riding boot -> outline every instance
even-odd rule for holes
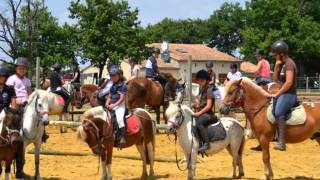
[[[24,172],[23,173],[24,159],[24,144],[22,141],[17,144],[16,161],[16,179],[22,179],[26,178],[26,176]]]
[[[124,126],[123,128],[119,128],[120,134],[120,139],[119,143],[120,147],[121,147],[126,144],[125,136],[125,132],[126,130]]]
[[[277,118],[278,130],[278,144],[273,148],[276,150],[284,151],[286,150],[285,137],[285,133],[286,123],[284,118],[279,118],[278,120]]]
[[[170,87],[169,82],[167,82],[164,87],[164,101],[172,101],[173,99],[171,95],[169,94],[171,94],[170,91]]]
[[[203,126],[198,126],[199,131],[202,138],[204,142],[202,146],[199,149],[200,152],[203,152],[209,149],[210,147],[209,141],[208,132],[207,128],[202,125]]]
[[[46,131],[45,129],[42,137],[42,142],[45,143],[46,143],[46,142],[49,137],[49,136]]]
[[[65,99],[65,105],[63,111],[65,113],[69,112],[68,111],[68,107],[71,101],[71,100],[70,96],[66,101]]]

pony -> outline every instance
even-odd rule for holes
[[[18,141],[22,141],[21,136],[20,138],[21,120],[21,112],[17,110],[9,108],[5,108],[1,113],[0,115],[2,120],[0,120],[0,178],[2,173],[1,161],[5,161],[5,180],[9,180],[11,168],[11,165],[14,159],[15,159],[15,155],[17,150],[17,146],[16,145]]]
[[[85,84],[80,87],[80,92],[74,92],[71,102],[72,105],[76,106],[77,109],[81,109],[84,104],[90,103],[91,107],[96,107],[100,105],[97,98],[98,88],[98,86],[91,84]]]
[[[199,147],[199,141],[195,136],[193,132],[193,118],[194,112],[190,108],[183,104],[182,106],[183,92],[177,94],[177,99],[175,103],[171,103],[169,107],[166,111],[166,115],[168,120],[168,132],[172,133],[176,133],[181,147],[184,153],[187,163],[188,175],[188,179],[194,179],[196,175],[195,173],[196,167],[197,156]],[[236,119],[228,117],[221,118],[221,122],[226,132],[226,137],[224,140],[216,141],[210,143],[210,149],[204,153],[211,155],[219,152],[224,149],[227,149],[233,159],[232,163],[233,167],[233,178],[241,178],[244,174],[243,166],[242,161],[242,155],[245,142],[244,131],[243,129]],[[237,177],[237,167],[239,168],[239,173]]]
[[[249,79],[244,77],[243,79],[229,81],[226,85],[225,89],[226,95],[224,99],[220,109],[221,113],[226,114],[232,109],[241,107],[244,111],[245,114],[251,125],[251,127],[255,134],[262,148],[262,158],[264,166],[264,175],[265,179],[273,179],[273,173],[270,161],[270,154],[269,147],[275,133],[276,129],[275,125],[271,123],[268,119],[267,114],[267,109],[270,103],[269,93],[264,90],[263,88],[258,86]],[[320,103],[310,103],[308,104],[304,103],[303,106],[306,112],[306,120],[304,124],[287,126],[285,135],[287,143],[298,143],[303,141],[309,138],[320,129],[320,114],[318,113],[320,109]],[[317,140],[320,145],[320,139],[317,139]]]
[[[53,93],[42,90],[35,90],[29,97],[28,103],[25,108],[23,116],[23,125],[22,130],[24,142],[24,150],[29,144],[33,143],[35,147],[35,179],[41,180],[39,168],[40,160],[40,150],[42,143],[42,138],[44,131],[44,127],[41,121],[42,118],[46,118],[50,115],[57,115],[62,113],[64,104],[61,97]]]
[[[102,179],[106,179],[108,180],[112,179],[111,167],[112,159],[112,153],[114,147],[119,147],[115,139],[113,123],[112,122],[109,111],[105,111],[101,106],[87,110],[84,114],[84,118],[81,125],[77,130],[77,138],[88,144],[89,147],[94,154],[99,155],[102,161],[101,165],[103,169]],[[151,119],[151,115],[143,109],[137,108],[133,113],[132,117],[136,119],[138,123],[136,124],[138,128],[136,132],[132,134],[127,133],[126,138],[126,144],[120,148],[126,148],[131,146],[136,145],[141,157],[143,164],[143,169],[141,179],[146,179],[148,176],[146,168],[146,164],[150,164],[150,168],[149,175],[153,177],[154,171],[153,167],[154,165],[154,160],[155,138],[156,131],[155,126],[155,122]]]
[[[164,91],[162,85],[158,82],[153,81],[144,77],[138,77],[131,80],[128,86],[127,105],[128,109],[142,108],[146,105],[152,106],[155,110],[156,114],[156,120],[159,125],[160,123],[160,107],[163,106],[163,116],[165,120],[165,123],[167,123],[165,114],[165,110],[168,106],[168,102],[164,102]],[[164,74],[166,75],[165,77],[170,80],[169,81],[170,91],[171,97],[175,97],[175,87],[177,83],[177,81],[173,76],[169,74]]]

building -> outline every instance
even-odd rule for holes
[[[212,61],[214,65],[213,69],[215,72],[220,82],[224,81],[228,72],[230,71],[230,65],[233,63],[238,63],[238,67],[242,61],[226,53],[221,52],[215,49],[210,48],[203,44],[176,44],[168,43],[168,50],[170,59],[170,63],[165,63],[163,59],[159,58],[158,63],[159,70],[162,72],[167,72],[173,74],[177,79],[181,79],[186,80],[188,69],[188,59],[191,55],[192,59],[192,73],[194,78],[196,73],[196,72],[207,67],[205,65],[208,61]],[[161,48],[162,43],[154,43],[147,46]],[[146,61],[142,61],[142,75],[145,71],[145,68],[144,68]]]

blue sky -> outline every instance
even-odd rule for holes
[[[245,0],[128,0],[129,4],[132,8],[138,8],[140,12],[139,15],[139,19],[142,25],[146,26],[149,24],[154,24],[160,21],[164,18],[167,17],[175,19],[200,18],[205,19],[207,18],[212,14],[214,10],[218,9],[224,2],[232,2],[234,3],[239,2],[243,7],[245,4]],[[58,18],[60,25],[66,22],[70,24],[74,23],[75,21],[69,18],[69,13],[68,8],[70,4],[71,0],[45,0],[45,2],[54,17]],[[4,53],[0,52],[0,58],[7,59]]]
[[[143,26],[145,26],[149,24],[153,24],[160,21],[164,18],[167,17],[175,19],[199,18],[203,19],[207,18],[211,15],[213,11],[217,9],[225,2],[239,2],[243,7],[245,4],[245,0],[128,0],[130,6],[134,8],[138,8],[140,11],[139,18]],[[73,21],[68,18],[69,11],[67,9],[70,4],[71,0],[45,0],[46,4],[52,12],[53,15],[58,18],[60,23],[72,23]]]

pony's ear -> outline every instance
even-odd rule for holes
[[[238,80],[237,85],[238,86],[240,86],[243,79],[242,78]]]

